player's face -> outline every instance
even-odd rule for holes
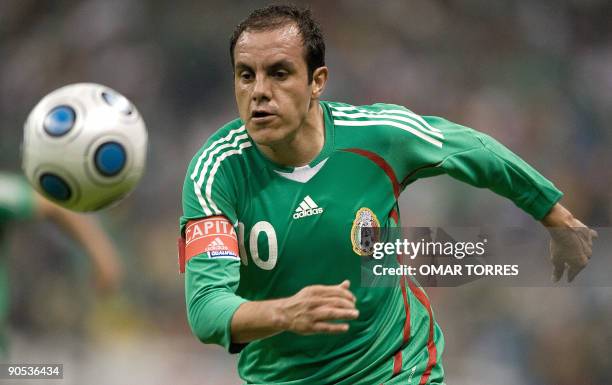
[[[290,140],[304,123],[313,102],[318,102],[312,98],[318,96],[317,91],[313,92],[313,86],[308,81],[308,70],[304,55],[302,38],[296,25],[290,24],[270,31],[244,31],[237,42],[234,51],[235,64],[234,73],[235,95],[240,116],[245,124],[247,131],[257,144],[271,146],[278,145]]]

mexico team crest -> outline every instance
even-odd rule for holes
[[[364,207],[357,211],[351,230],[351,240],[354,252],[361,256],[371,256],[373,253],[374,243],[379,241],[380,237],[380,222],[372,210],[368,208]]]

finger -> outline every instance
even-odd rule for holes
[[[592,238],[593,240],[598,238],[598,232],[592,229],[590,229],[591,240]]]
[[[315,322],[312,327],[312,333],[325,333],[334,334],[341,333],[345,332],[349,330],[349,325],[345,323],[339,323],[319,322]]]
[[[590,260],[592,255],[592,242],[590,242],[584,246],[583,251],[588,260]]]
[[[562,261],[557,260],[553,260],[553,267],[552,280],[554,283],[559,282],[559,281],[562,277],[564,273],[565,267],[565,263]]]
[[[350,320],[358,318],[359,314],[359,311],[355,309],[343,309],[327,307],[323,307],[313,311],[313,319],[319,321],[342,320]]]
[[[311,287],[310,294],[319,297],[341,297],[354,302],[356,299],[353,293],[348,290],[340,285],[328,286],[320,285],[316,285]]]
[[[356,299],[353,293],[349,290],[350,288],[351,283],[350,280],[344,280],[344,281],[340,283],[340,284],[336,286],[341,290],[343,294],[347,294],[354,302]]]
[[[583,266],[570,266],[568,270],[568,279],[567,277],[568,283],[571,283],[581,270],[584,269],[585,265],[581,265]]]
[[[323,307],[328,308],[330,307],[333,308],[356,309],[355,302],[342,297],[320,297],[318,298],[314,298],[310,300],[309,307],[311,309],[319,308]]]
[[[356,310],[355,302],[353,301],[347,300],[346,298],[330,297],[331,298],[326,298],[324,303],[321,305],[326,306],[328,306],[336,308],[340,308],[347,309]]]
[[[333,287],[329,287],[324,290],[321,290],[318,294],[318,296],[323,297],[336,297],[343,298],[352,302],[356,302],[356,298],[353,293],[346,289],[340,288],[338,285]]]
[[[353,301],[357,300],[356,299],[356,298],[352,292],[349,291],[351,283],[350,280],[345,280],[339,285],[340,287],[340,288],[348,292],[350,295]]]

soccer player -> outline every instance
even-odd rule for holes
[[[441,360],[444,341],[425,291],[404,277],[395,287],[358,287],[361,260],[370,253],[356,238],[361,227],[399,227],[398,196],[405,187],[420,178],[446,174],[475,186],[487,188],[512,200],[516,205],[547,226],[566,228],[572,236],[552,239],[554,274],[558,280],[567,268],[569,281],[585,266],[590,255],[591,238],[595,235],[558,203],[563,194],[543,176],[491,137],[437,117],[419,116],[403,106],[387,104],[360,106],[320,100],[330,73],[324,62],[325,45],[319,28],[308,11],[288,6],[271,6],[255,11],[236,27],[229,46],[239,118],[218,129],[195,156],[189,165],[183,189],[183,214],[180,221],[182,239],[188,321],[194,334],[203,342],[222,345],[232,353],[241,352],[238,367],[241,378],[249,384],[442,384],[444,375]]]
[[[107,293],[117,288],[122,274],[122,267],[116,249],[106,234],[92,218],[76,214],[55,205],[38,194],[32,189],[23,176],[0,172],[0,356],[7,351],[5,331],[9,305],[9,278],[6,264],[4,238],[10,226],[18,227],[19,221],[37,219],[48,219],[59,225],[61,229],[77,241],[85,250],[92,260],[94,268],[96,288],[102,293]],[[36,263],[36,258],[44,258],[44,254],[32,256],[31,263]]]

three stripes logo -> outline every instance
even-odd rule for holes
[[[209,258],[226,258],[230,257],[235,258],[237,257],[236,253],[229,249],[227,245],[219,238],[221,237],[216,237],[207,247],[205,251],[209,253]]]
[[[309,216],[316,215],[323,213],[324,209],[318,206],[312,199],[308,194],[300,203],[298,207],[295,210],[292,218],[297,219]]]
[[[215,251],[226,250],[227,248],[226,246],[219,237],[216,237],[208,246],[206,251]]]

